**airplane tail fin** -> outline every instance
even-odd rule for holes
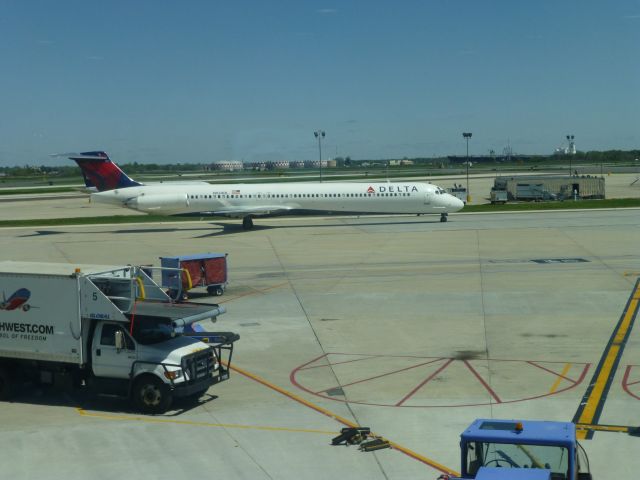
[[[120,188],[124,188],[143,185],[135,181],[126,175],[116,164],[111,161],[106,153],[101,151],[94,151],[92,152],[84,152],[77,155],[67,157],[75,161],[81,169],[82,173],[87,189],[96,189],[100,192]]]

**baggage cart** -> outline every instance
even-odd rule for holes
[[[219,296],[223,294],[227,284],[227,253],[202,253],[182,256],[160,257],[162,273],[162,286],[168,288],[171,297],[178,300],[183,298],[187,291],[196,287],[206,287],[208,294]]]

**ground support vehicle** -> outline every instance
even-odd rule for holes
[[[464,202],[466,205],[467,201],[467,189],[461,185],[455,185],[454,187],[450,188],[447,189],[447,192]]]
[[[577,441],[575,424],[568,422],[482,419],[476,419],[461,435],[461,479],[495,480],[591,480],[588,460],[584,450]],[[453,477],[440,476],[453,480]]]
[[[492,188],[490,195],[491,204],[503,204],[507,203],[508,199],[508,192],[505,190],[497,190]]]
[[[200,286],[206,288],[209,294],[218,296],[223,294],[227,284],[227,253],[202,253],[190,255],[169,257],[160,257],[162,272],[162,285],[169,289],[169,295],[176,299],[182,298],[185,293],[192,288]]]
[[[231,357],[234,342],[240,337],[231,333],[200,332],[197,339],[185,334],[195,322],[216,318],[226,310],[216,304],[176,303],[138,266],[124,266],[120,267],[17,262],[0,262],[0,287],[4,300],[0,306],[0,397],[7,399],[15,382],[31,381],[46,385],[67,384],[101,393],[128,396],[141,411],[159,413],[169,408],[173,397],[199,396],[212,385],[229,378],[228,361],[223,364],[222,353]]]

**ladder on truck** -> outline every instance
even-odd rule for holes
[[[144,273],[135,267],[127,267],[125,268],[102,272],[86,276],[96,288],[112,303],[123,313],[128,313],[132,311],[136,301],[145,299],[145,283],[143,277]]]

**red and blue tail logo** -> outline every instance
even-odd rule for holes
[[[99,191],[105,191],[120,188],[124,188],[143,185],[133,180],[129,177],[115,164],[111,161],[106,153],[101,151],[95,151],[91,152],[83,152],[76,156],[68,157],[75,161],[81,169],[84,180],[87,187],[94,187]]]
[[[30,309],[30,305],[26,303],[29,299],[31,294],[29,290],[25,288],[20,288],[9,297],[8,299],[4,298],[4,292],[3,295],[3,300],[0,304],[0,310],[8,310],[6,311],[14,310],[18,308],[22,308],[22,310],[27,311]]]

